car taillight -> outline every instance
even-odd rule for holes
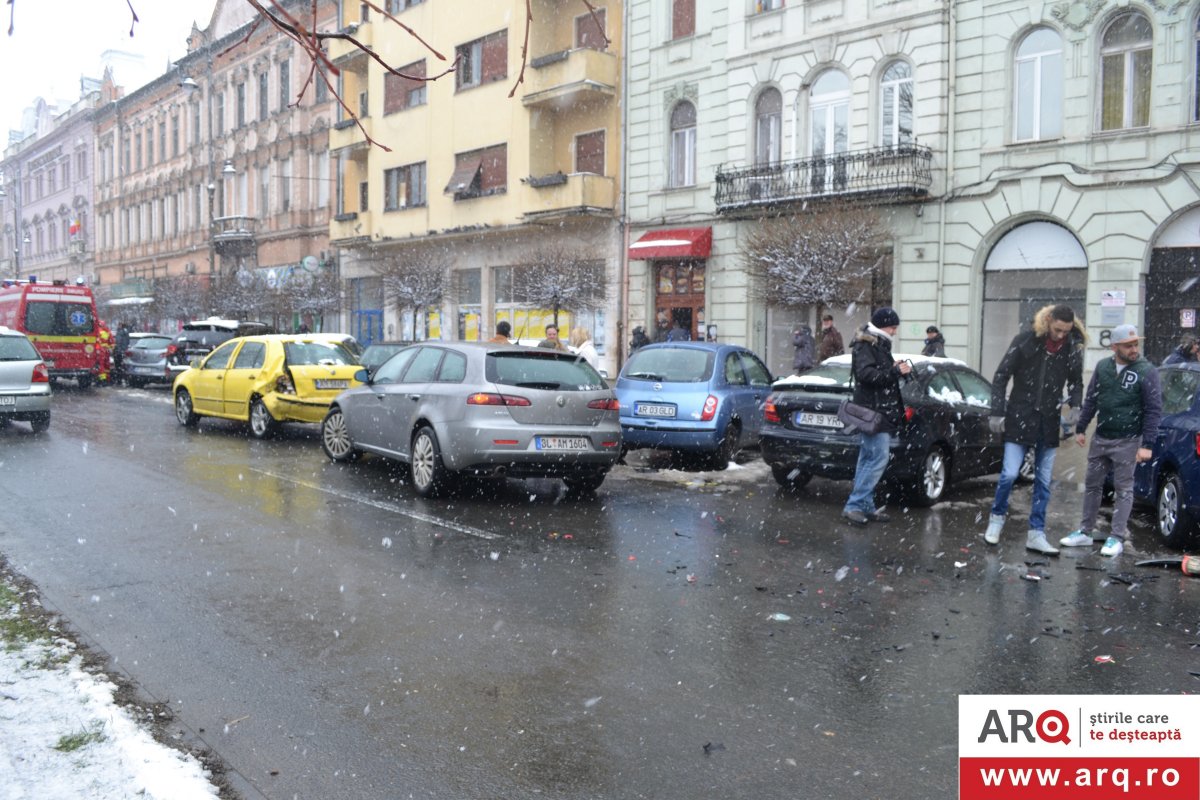
[[[591,409],[614,411],[619,411],[620,407],[619,401],[615,398],[592,400],[586,405]]]
[[[1200,433],[1196,433],[1196,446],[1195,451],[1198,457],[1200,457]]]
[[[467,397],[467,405],[484,405],[517,406],[526,407],[531,405],[530,401],[523,397],[493,393],[476,393]]]
[[[39,363],[34,366],[31,381],[33,383],[49,383],[50,381],[48,370],[44,363]]]
[[[703,407],[701,417],[701,421],[710,421],[715,417],[719,402],[717,397],[710,395],[706,398]]]
[[[772,393],[767,398],[764,404],[764,417],[767,422],[777,423],[781,423],[781,419],[778,413],[777,407],[775,404],[775,397]]]
[[[906,422],[910,422],[914,419],[915,415],[915,409],[910,406],[906,406],[904,410],[904,417]]]
[[[275,390],[277,393],[288,394],[294,394],[296,393],[294,385],[289,375],[285,373],[277,378],[275,384]]]

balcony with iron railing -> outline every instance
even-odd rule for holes
[[[246,216],[234,215],[214,218],[212,222],[211,231],[213,243],[218,253],[223,254],[243,254],[253,250],[256,246],[258,219]]]
[[[823,155],[795,161],[763,164],[739,168],[720,167],[717,172],[715,201],[718,212],[725,213],[822,198],[900,200],[926,196],[932,183],[932,150],[921,145],[905,144]]]

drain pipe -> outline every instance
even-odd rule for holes
[[[957,50],[956,45],[957,28],[956,19],[956,3],[950,2],[947,14],[947,106],[945,183],[939,205],[938,236],[938,257],[939,261],[938,278],[935,295],[936,299],[935,307],[939,325],[944,325],[944,287],[946,275],[946,219],[948,211],[948,198],[953,189],[955,169],[956,101]],[[976,350],[978,331],[972,331],[969,346]]]

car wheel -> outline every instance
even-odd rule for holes
[[[811,473],[800,470],[799,468],[785,465],[772,465],[771,468],[774,479],[783,488],[795,490],[800,489],[807,485],[813,476]]]
[[[930,506],[941,500],[948,485],[950,474],[950,458],[945,449],[939,446],[934,446],[929,449],[922,462],[917,482],[912,493],[914,504],[922,506]]]
[[[45,432],[49,428],[51,419],[51,411],[45,411],[30,416],[30,424],[33,433],[38,434]]]
[[[1185,494],[1182,482],[1177,474],[1171,474],[1166,476],[1159,488],[1156,507],[1157,515],[1157,528],[1165,543],[1174,548],[1181,549],[1187,545],[1196,532],[1196,520],[1185,506]]]
[[[1026,449],[1025,455],[1017,475],[1017,481],[1023,483],[1034,482],[1036,474],[1036,449],[1031,447]]]
[[[125,380],[128,386],[133,389],[140,389],[146,385],[143,379],[130,377]]]
[[[733,459],[739,448],[738,445],[741,431],[740,424],[732,421],[726,426],[724,434],[715,451],[709,459],[709,468],[713,470],[724,470]]]
[[[440,450],[434,431],[428,427],[423,427],[417,431],[412,441],[410,470],[413,486],[417,493],[423,497],[436,497],[450,490],[453,483],[452,475],[445,467],[441,457]]]
[[[563,482],[569,491],[581,493],[593,492],[601,486],[605,479],[607,473],[602,472],[597,474],[583,475],[579,475],[563,478]]]
[[[275,432],[278,424],[260,398],[255,398],[251,404],[249,416],[251,434],[259,440],[270,438]]]
[[[347,430],[343,413],[340,408],[334,407],[327,414],[322,422],[321,433],[322,448],[328,457],[334,462],[346,462],[356,460],[362,453],[355,449]]]
[[[185,389],[181,389],[176,393],[175,400],[175,411],[177,419],[181,425],[188,427],[192,427],[196,426],[199,420],[199,416],[195,413],[192,399],[189,392]]]

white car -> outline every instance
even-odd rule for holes
[[[29,421],[34,433],[44,432],[50,425],[50,403],[51,393],[49,372],[35,347],[23,333],[0,325],[0,426],[7,426],[12,420]]]

